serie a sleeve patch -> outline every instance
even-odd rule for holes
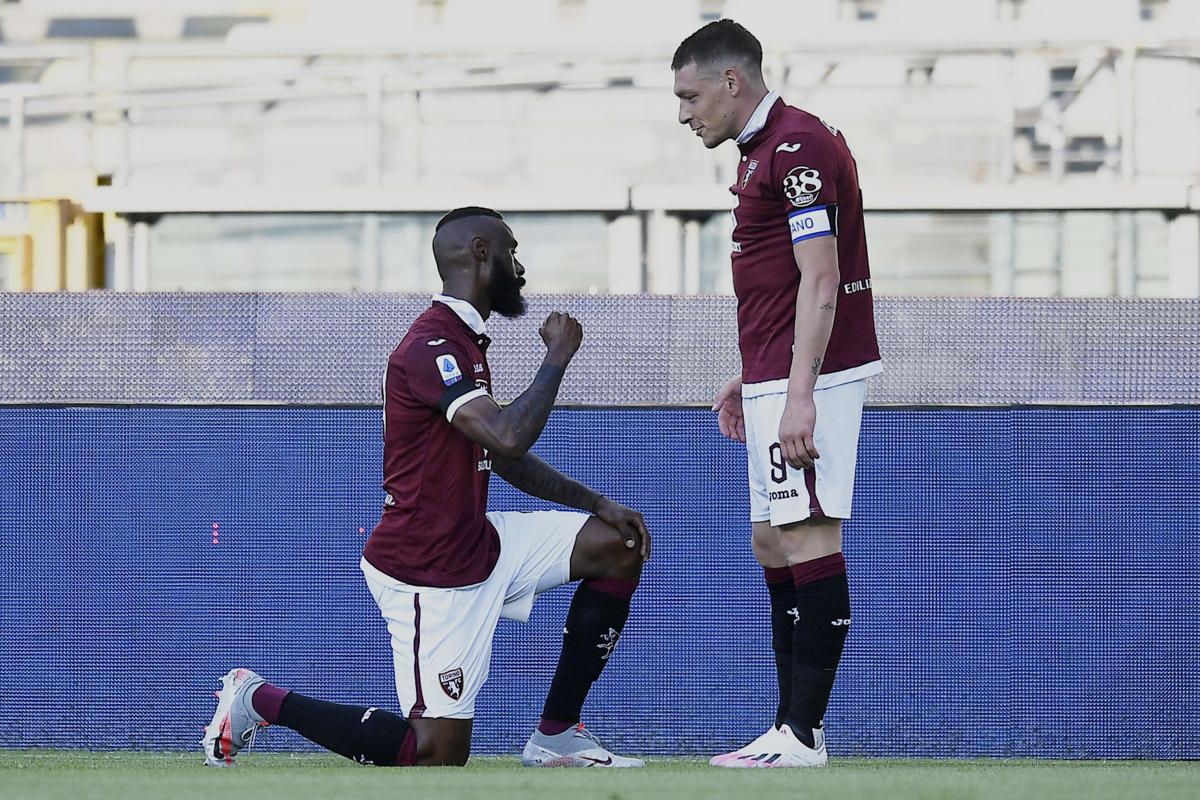
[[[463,376],[456,359],[452,354],[443,354],[437,356],[435,360],[441,380],[446,386],[450,386],[462,380]]]
[[[836,203],[792,212],[788,216],[789,229],[792,243],[796,244],[806,240],[823,236],[837,236],[837,208]]]

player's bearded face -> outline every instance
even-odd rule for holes
[[[521,293],[521,289],[525,284],[525,279],[516,274],[515,263],[511,260],[507,260],[499,253],[493,253],[491,260],[491,280],[489,290],[489,298],[491,309],[502,316],[513,318],[523,315],[526,310],[526,302]]]

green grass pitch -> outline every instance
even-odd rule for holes
[[[827,800],[943,798],[947,800],[1069,798],[1140,800],[1200,797],[1200,763],[1000,760],[919,760],[835,759],[828,768],[816,770],[725,770],[710,768],[703,760],[651,758],[647,768],[639,770],[535,770],[521,768],[516,758],[475,758],[466,768],[382,769],[360,766],[334,756],[245,753],[234,770],[202,768],[199,753],[96,752],[49,750],[0,750],[0,800],[44,798],[139,800],[143,798],[255,798],[355,800],[361,798],[464,800],[500,800],[538,798],[621,800],[696,800],[700,798],[809,798]]]

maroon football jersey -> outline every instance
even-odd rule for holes
[[[485,516],[491,462],[487,451],[452,427],[450,420],[461,405],[491,392],[491,377],[485,353],[489,340],[478,312],[463,300],[438,295],[431,307],[419,316],[389,358],[384,381],[384,510],[363,551],[367,561],[380,571],[407,584],[434,587],[458,587],[481,583],[491,574],[500,552],[498,533]]]
[[[732,264],[734,289],[738,300],[738,320],[743,382],[755,383],[789,377],[795,332],[796,298],[801,275],[793,254],[793,243],[827,235],[836,235],[840,280],[834,323],[816,388],[824,388],[878,373],[881,369],[873,312],[873,303],[861,198],[855,161],[841,133],[808,112],[789,106],[772,94],[765,99],[739,138],[741,159],[732,192],[735,196]]]

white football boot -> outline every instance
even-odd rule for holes
[[[726,768],[778,768],[821,767],[827,764],[828,759],[823,729],[814,729],[814,747],[810,748],[799,741],[788,725],[784,724],[778,729],[773,728],[754,742],[741,750],[738,755],[730,754],[718,763],[715,758],[710,764]]]
[[[723,762],[733,759],[739,758],[744,755],[757,753],[761,751],[764,746],[769,743],[774,734],[778,734],[778,729],[773,726],[757,738],[746,745],[739,749],[712,757],[709,762],[710,766],[724,766]]]
[[[267,726],[266,722],[253,708],[250,697],[255,689],[265,683],[264,679],[249,669],[235,668],[221,678],[222,688],[217,694],[218,705],[211,722],[205,729],[202,745],[207,766],[224,767],[234,767],[234,758],[239,751],[252,743],[258,730]]]
[[[594,735],[580,723],[559,734],[547,735],[535,729],[524,748],[522,755],[522,765],[529,767],[595,767],[622,768],[645,767],[643,760],[616,755],[605,748]]]

